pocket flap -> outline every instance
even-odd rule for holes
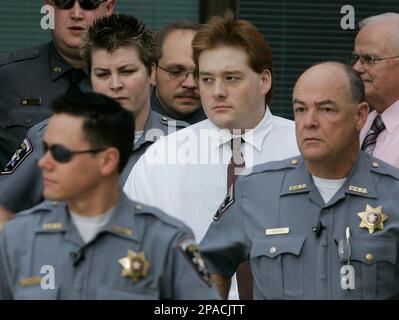
[[[15,127],[21,127],[30,128],[35,124],[40,122],[52,116],[51,112],[47,109],[27,108],[15,108],[8,111],[7,125],[8,128]]]
[[[392,238],[380,238],[374,237],[371,239],[367,239],[351,238],[351,259],[359,261],[366,264],[371,264],[384,261],[394,264],[396,263],[396,248],[397,244],[396,239]]]
[[[15,290],[14,297],[17,300],[57,300],[58,296],[58,292],[59,290],[58,288],[52,289],[44,289],[39,285],[30,286],[24,287],[18,285]]]
[[[274,258],[280,255],[285,253],[289,253],[298,256],[301,251],[305,241],[305,236],[288,236],[286,235],[282,236],[270,236],[270,238],[255,240],[253,243],[251,250],[251,257],[266,256],[270,258]]]

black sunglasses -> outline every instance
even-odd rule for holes
[[[66,163],[70,161],[73,155],[80,154],[91,153],[95,153],[106,150],[105,149],[105,148],[98,149],[84,150],[76,151],[72,151],[66,148],[61,145],[55,144],[50,146],[45,142],[43,142],[43,153],[44,155],[47,151],[51,151],[50,152],[55,161],[59,162],[60,163]]]
[[[98,8],[102,2],[104,2],[107,0],[79,0],[79,4],[82,9],[87,10],[93,10]],[[74,5],[76,0],[53,0],[54,3],[57,8],[62,9],[71,9]]]

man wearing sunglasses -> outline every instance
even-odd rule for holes
[[[359,23],[360,29],[355,40],[352,62],[354,70],[358,72],[364,82],[366,94],[366,100],[374,110],[370,113],[363,129],[360,135],[361,149],[368,153],[385,161],[394,166],[399,167],[399,57],[399,13],[386,13],[379,15],[370,17],[363,20]]]
[[[135,114],[136,140],[128,161],[121,175],[121,185],[124,184],[133,166],[150,145],[156,141],[159,137],[183,128],[188,125],[181,121],[174,121],[150,109],[150,86],[152,82],[151,76],[154,70],[154,40],[153,33],[140,21],[131,15],[115,14],[97,20],[88,30],[82,44],[82,54],[91,71],[91,80],[94,91],[114,98],[124,107]],[[30,208],[43,200],[43,187],[40,170],[37,166],[37,162],[41,155],[43,137],[48,121],[44,120],[30,129],[27,135],[4,169],[0,172],[0,231],[5,221],[12,217],[14,213]]]
[[[177,21],[166,26],[159,31],[156,36],[156,66],[154,75],[156,86],[152,89],[151,102],[151,106],[153,110],[171,118],[182,120],[188,123],[193,124],[206,119],[201,103],[199,95],[195,72],[196,68],[192,58],[192,49],[191,44],[194,37],[199,28],[198,24],[185,21]]]
[[[0,58],[0,112],[1,116],[0,125],[0,164],[2,168],[21,142],[29,128],[50,116],[49,104],[55,97],[68,92],[72,94],[77,90],[91,91],[90,83],[87,72],[83,70],[85,63],[79,56],[78,49],[81,43],[81,36],[96,18],[113,13],[116,0],[45,0],[43,4],[53,6],[55,27],[51,32],[52,41],[33,48],[23,49],[9,54]]]
[[[201,299],[218,299],[217,290],[212,287],[209,275],[193,238],[193,233],[186,225],[156,209],[130,201],[122,191],[119,184],[119,175],[129,158],[134,138],[134,117],[130,112],[108,97],[93,93],[83,93],[74,97],[67,96],[56,99],[52,104],[53,115],[49,121],[44,138],[44,152],[38,164],[43,171],[44,195],[47,201],[25,212],[7,224],[0,236],[0,299]],[[42,266],[53,267],[53,284],[43,283]]]

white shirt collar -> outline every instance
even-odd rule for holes
[[[242,137],[244,141],[252,146],[259,151],[261,151],[262,144],[267,135],[271,132],[273,125],[273,117],[271,112],[268,106],[266,106],[266,110],[264,116],[260,122],[258,123],[256,127],[252,129],[247,131]],[[215,133],[217,132],[217,134],[212,134],[210,138],[213,142],[213,146],[219,147],[225,143],[231,140],[233,136],[231,132],[227,129],[222,129],[218,127],[209,120],[210,129],[215,129]]]

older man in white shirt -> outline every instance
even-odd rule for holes
[[[155,143],[138,162],[130,174],[124,188],[129,197],[141,202],[160,208],[169,214],[182,220],[192,228],[198,241],[201,240],[213,218],[217,219],[234,199],[231,176],[228,172],[233,155],[231,145],[234,138],[233,152],[238,149],[238,160],[247,170],[257,164],[287,158],[299,154],[296,143],[294,122],[273,115],[267,106],[271,100],[273,89],[272,53],[269,46],[259,31],[247,21],[237,20],[227,14],[225,18],[216,17],[202,27],[193,40],[194,59],[199,72],[199,88],[203,106],[208,119],[186,128]],[[236,298],[232,292],[229,298]],[[234,177],[238,174],[236,169]]]

